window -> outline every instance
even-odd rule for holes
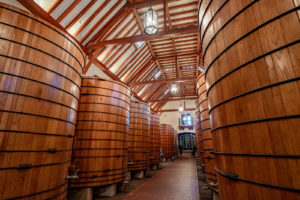
[[[193,121],[190,113],[185,113],[187,114],[181,114],[181,125],[184,126],[189,126],[193,125]]]

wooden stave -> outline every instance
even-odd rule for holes
[[[152,112],[151,111],[150,122],[150,138],[151,142],[150,155],[150,164],[156,164],[160,162],[160,116],[158,113]]]
[[[229,23],[222,31],[230,30],[237,32],[231,38],[227,37],[227,46],[221,45],[218,50],[211,50],[217,41],[216,37],[207,51],[207,59],[205,63],[210,69],[206,75],[209,85],[209,93],[210,113],[213,119],[213,131],[218,152],[237,153],[245,154],[244,156],[232,155],[217,155],[217,165],[222,171],[235,173],[244,179],[290,188],[300,188],[300,182],[294,181],[299,179],[296,169],[300,162],[293,158],[268,157],[273,154],[278,155],[299,155],[299,149],[290,147],[296,147],[299,140],[296,135],[298,129],[293,129],[299,121],[297,104],[300,95],[291,95],[287,92],[299,89],[299,74],[290,72],[297,61],[292,58],[299,55],[299,44],[293,42],[297,37],[298,24],[293,23],[297,21],[296,10],[292,10],[295,5],[291,1],[273,2],[271,6],[265,1],[259,1],[251,4],[243,13],[238,15],[235,20],[241,23],[246,17],[250,24],[249,27],[236,31]],[[233,199],[250,198],[259,198],[254,195],[258,190],[262,194],[260,198],[273,199],[297,198],[295,193],[283,190],[273,189],[269,187],[263,187],[253,184],[242,183],[237,184],[218,175],[222,189],[221,193],[224,199],[231,199],[229,192],[233,190],[241,192]],[[249,65],[240,65],[246,61],[236,52],[238,66],[243,66],[231,72],[235,63],[231,61],[232,67],[224,59],[230,56],[230,51],[238,48],[241,54],[250,45],[256,50],[249,55]],[[275,72],[282,59],[285,63],[285,71],[284,76],[278,76],[266,79],[271,74],[263,70],[268,67]],[[224,124],[226,116],[222,113],[229,113],[234,114],[236,108],[242,113],[259,110],[256,115],[235,117]],[[249,146],[253,148],[230,148],[220,143],[221,138],[225,139],[223,143],[239,139],[242,146]],[[220,52],[228,46],[232,42],[237,42],[212,64],[215,54],[210,51]],[[270,98],[273,92],[283,99],[288,96],[294,97],[275,105],[276,99]],[[259,9],[263,9],[267,7],[272,7],[260,15],[264,16],[254,20],[250,13],[259,13]],[[283,112],[279,104],[290,105],[297,105],[293,109]],[[233,15],[221,16],[217,14],[215,20],[231,19]],[[253,32],[249,35],[244,35],[249,31],[253,30],[259,24],[263,24],[260,29]],[[250,170],[251,165],[251,172],[233,167],[234,165],[245,166]],[[226,64],[217,73],[214,69],[221,62]],[[271,106],[259,103],[266,100],[272,105],[276,113],[271,111]],[[289,138],[279,136],[284,135],[289,131],[279,127],[285,127],[293,132],[288,134]],[[235,132],[243,130],[244,140]],[[265,61],[252,59],[262,55]],[[263,170],[257,166],[269,166],[269,170]],[[281,141],[279,146],[274,146],[276,138]],[[268,145],[261,145],[261,141],[269,141]],[[263,134],[253,136],[254,130]],[[234,14],[238,12],[238,8],[232,8]],[[206,36],[204,40],[207,44],[210,39]],[[258,47],[264,41],[264,49]],[[288,176],[280,176],[286,172],[290,172]],[[271,129],[273,137],[267,136]],[[242,105],[249,105],[248,111]],[[260,43],[253,38],[261,38]],[[241,40],[237,39],[243,36],[248,36]],[[287,23],[294,24],[287,28]],[[276,37],[276,44],[271,42]],[[257,138],[258,143],[250,138]],[[264,160],[257,155],[264,155]],[[262,38],[263,34],[268,34],[268,36]],[[239,98],[231,99],[240,94]],[[279,34],[286,36],[278,38]],[[242,86],[233,89],[233,86]],[[224,127],[230,124],[235,126]],[[276,49],[283,45],[282,49]],[[239,121],[243,124],[235,124]],[[277,166],[278,170],[272,170]],[[211,38],[215,36],[212,32]],[[247,144],[244,141],[248,138]],[[271,166],[270,163],[277,163]],[[279,130],[273,128],[277,126]],[[286,177],[291,177],[288,181]],[[261,115],[263,110],[265,114]]]
[[[206,182],[208,187],[217,192],[218,191],[217,184],[217,175],[215,169],[214,170],[215,164],[215,156],[210,152],[214,150],[213,136],[211,132],[211,128],[210,119],[208,111],[207,92],[205,78],[203,73],[202,75],[200,75],[197,81],[198,81],[199,107],[199,118],[201,137],[200,142],[201,140],[202,152],[202,157],[202,161],[205,166],[203,170],[205,171],[206,175]]]
[[[174,160],[178,155],[178,146],[177,148],[178,134],[177,132],[174,128],[173,133],[173,154],[174,158],[173,156]]]
[[[200,169],[200,170],[203,174],[205,171],[204,157],[203,150],[203,144],[201,132],[201,125],[200,116],[200,112],[199,105],[200,107],[199,100],[198,98],[195,102],[196,107],[196,111],[195,116],[196,114],[195,129],[195,137],[196,141],[197,157],[197,165],[201,166]]]
[[[60,30],[53,30],[55,27],[29,13],[8,5],[0,3],[0,15],[2,30],[6,30],[11,34],[5,35],[5,31],[2,32],[1,39],[2,46],[0,58],[5,65],[1,70],[0,74],[2,83],[0,87],[2,100],[1,117],[3,123],[0,126],[0,131],[4,136],[6,141],[11,141],[19,142],[13,138],[22,137],[23,145],[13,145],[14,149],[9,148],[10,146],[6,145],[1,148],[3,154],[1,159],[7,159],[9,155],[14,154],[14,158],[18,158],[14,163],[12,159],[10,163],[1,162],[1,168],[10,168],[1,170],[1,178],[2,182],[5,186],[0,187],[6,192],[1,192],[0,198],[11,198],[20,197],[28,199],[37,198],[46,199],[50,198],[61,199],[65,198],[67,185],[65,179],[70,162],[73,136],[74,132],[74,125],[76,120],[77,100],[79,95],[80,77],[84,60],[84,56],[79,46],[77,50],[72,50],[76,44],[72,39]],[[30,185],[31,174],[41,174],[45,181],[37,179],[34,181],[43,183],[29,189]],[[32,30],[32,27],[37,27],[37,23],[41,23],[47,31],[56,33],[56,35],[45,35],[40,30],[39,34],[36,29]],[[15,104],[21,100],[23,105],[27,105],[27,107],[10,107],[7,100],[14,99]],[[46,112],[42,108],[38,111],[36,107],[49,106],[49,105],[62,112]],[[49,53],[49,49],[44,49],[40,46],[45,42],[57,50]],[[28,163],[32,164],[32,168],[25,166],[27,169],[21,170],[17,169],[18,163],[23,164]],[[56,67],[61,66],[65,67],[64,71],[49,65],[49,62],[59,62]],[[19,23],[23,19],[27,19],[31,24],[30,30],[23,26],[27,23]],[[17,180],[24,181],[27,186],[24,190],[20,189]],[[8,45],[17,50],[8,54],[7,50]],[[18,40],[21,34],[28,37],[27,41]],[[52,171],[52,175],[55,174],[58,179],[54,181],[50,173],[44,173],[47,171]],[[15,84],[15,87],[4,85],[8,81]],[[21,57],[17,53],[22,50],[27,53]],[[44,92],[51,89],[55,91],[52,92],[53,96]],[[40,124],[50,123],[50,127],[44,127]],[[32,144],[38,140],[43,141],[45,143]],[[50,143],[49,138],[58,138]],[[72,51],[67,55],[59,55],[63,52],[66,53]],[[34,104],[34,109],[28,109],[29,106]],[[16,40],[16,42],[11,41],[11,45],[7,43],[11,40]],[[57,82],[50,82],[55,78]],[[33,52],[39,55],[32,56]],[[62,99],[63,94],[68,96]],[[35,126],[30,126],[26,126],[33,123]],[[14,171],[14,173],[8,173],[8,171]],[[60,184],[64,186],[56,188]],[[39,59],[44,58],[42,63]],[[19,151],[29,151],[22,153]],[[25,88],[24,83],[29,89]],[[14,65],[14,68],[8,66]],[[26,70],[20,70],[25,67]],[[36,74],[45,76],[36,76]],[[9,18],[5,18],[8,14]],[[39,20],[36,24],[35,20]],[[10,120],[9,125],[7,120]]]
[[[143,170],[148,168],[150,164],[150,158],[149,160],[150,152],[150,109],[148,104],[141,102],[130,101],[130,118],[129,129],[128,156],[128,161],[127,163],[128,171],[134,171]]]
[[[81,92],[87,95],[81,97],[80,100],[78,115],[78,122],[76,132],[76,139],[75,148],[73,152],[73,165],[77,165],[81,169],[79,173],[80,179],[70,182],[70,186],[74,188],[87,187],[93,187],[117,183],[123,181],[126,176],[127,166],[126,166],[128,147],[127,149],[129,126],[129,109],[128,102],[130,101],[129,90],[126,86],[117,82],[95,77],[90,77],[84,76],[82,84],[83,88]],[[109,167],[103,164],[103,163],[110,163]],[[95,97],[98,94],[104,96]],[[95,163],[91,165],[90,163]]]

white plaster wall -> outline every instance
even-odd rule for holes
[[[184,130],[180,130],[178,129],[179,125],[179,119],[181,115],[182,114],[178,111],[176,112],[162,112],[160,116],[160,123],[172,125],[174,129],[176,129],[178,133],[185,132],[195,132],[195,129],[191,130],[186,129]],[[172,101],[167,103],[166,103],[162,110],[173,109],[177,109],[180,107],[180,103],[181,103],[183,107],[184,104],[183,101]],[[187,110],[189,108],[195,108],[195,101],[193,100],[188,100],[186,101],[185,102]],[[185,111],[181,113],[190,113],[192,118],[195,124],[195,111],[189,111],[185,112]]]
[[[111,80],[112,79],[108,76],[101,70],[93,64],[89,67],[89,68],[85,75],[88,76],[92,76],[97,75],[99,77],[109,79]]]
[[[21,9],[30,12],[16,0],[0,0],[0,2],[10,5],[14,6]]]

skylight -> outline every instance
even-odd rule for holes
[[[198,67],[198,69],[200,72],[204,72],[204,70],[200,67]]]
[[[159,70],[154,76],[155,79],[158,79],[160,77],[161,73]]]
[[[144,44],[144,41],[137,41],[139,42],[135,42],[136,47],[139,48]]]
[[[181,68],[185,70],[191,69],[194,69],[196,67],[192,66],[185,66]]]

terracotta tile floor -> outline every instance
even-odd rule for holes
[[[161,170],[155,174],[152,178],[145,182],[141,185],[135,190],[125,196],[122,200],[199,200],[198,181],[195,159],[194,157],[181,157],[176,160],[171,162]]]

